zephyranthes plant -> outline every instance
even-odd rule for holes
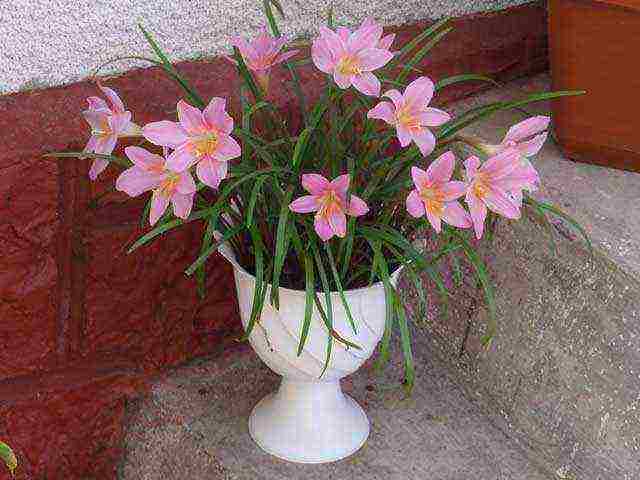
[[[405,356],[406,385],[413,384],[413,367],[407,319],[400,298],[390,282],[390,274],[402,266],[421,292],[423,274],[430,278],[439,296],[448,296],[439,264],[452,256],[466,258],[485,295],[492,316],[483,341],[488,344],[495,333],[492,286],[485,265],[478,254],[488,218],[518,219],[526,206],[542,216],[560,211],[528,195],[538,188],[539,178],[531,160],[546,141],[549,117],[533,116],[511,127],[499,146],[460,134],[462,129],[499,111],[520,108],[532,102],[580,93],[567,91],[534,94],[515,101],[490,103],[455,116],[429,105],[441,90],[466,81],[496,82],[477,74],[459,75],[434,81],[417,66],[452,29],[446,20],[435,23],[405,45],[395,47],[393,34],[384,36],[382,27],[370,18],[354,30],[328,22],[309,46],[312,64],[327,76],[320,97],[305,95],[296,70],[306,63],[306,50],[290,50],[288,40],[281,35],[271,7],[275,0],[264,0],[269,27],[253,40],[234,38],[231,60],[237,67],[240,110],[230,113],[226,98],[203,99],[171,63],[148,32],[140,28],[159,59],[146,59],[159,66],[184,89],[185,98],[177,103],[177,117],[138,126],[116,92],[98,83],[105,99],[92,96],[84,116],[93,131],[84,152],[56,154],[94,159],[89,175],[93,180],[108,166],[121,170],[115,188],[132,197],[147,196],[145,214],[153,228],[129,248],[134,250],[190,222],[202,223],[202,251],[185,273],[196,276],[199,289],[204,289],[205,262],[224,242],[232,248],[241,266],[256,276],[256,293],[246,338],[258,320],[265,301],[279,307],[278,286],[306,291],[307,312],[301,326],[299,353],[305,343],[313,310],[320,311],[332,341],[347,343],[332,327],[331,297],[317,292],[338,291],[348,312],[344,291],[382,281],[386,292],[387,320],[379,357],[386,360],[392,332],[399,331]],[[271,98],[271,71],[285,67],[301,121],[297,128],[287,121]],[[413,240],[426,235],[438,236],[437,248],[418,252]],[[124,148],[124,156],[113,154],[120,137],[137,136],[141,143]],[[269,282],[272,286],[270,298],[265,298]]]

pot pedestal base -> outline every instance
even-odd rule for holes
[[[363,410],[353,399],[342,392],[339,381],[296,381],[283,379],[277,392],[264,397],[254,408],[249,420],[249,432],[254,441],[267,453],[288,461],[300,463],[324,463],[336,461],[347,457],[360,449],[368,437],[370,429],[368,420]]]

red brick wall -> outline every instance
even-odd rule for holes
[[[218,257],[208,263],[207,299],[197,299],[193,283],[181,273],[198,253],[201,226],[195,223],[127,256],[124,247],[144,231],[139,227],[140,202],[111,192],[94,204],[90,201],[110,189],[112,178],[105,174],[97,184],[87,180],[88,163],[73,159],[54,160],[41,158],[44,152],[82,149],[88,132],[79,112],[85,108],[85,98],[96,93],[94,85],[83,82],[64,87],[0,97],[0,251],[0,437],[16,449],[20,463],[18,479],[114,478],[116,461],[120,453],[126,399],[144,392],[144,379],[164,368],[218,350],[237,334],[239,327],[230,268]],[[437,80],[447,75],[474,72],[506,78],[546,69],[545,8],[537,4],[510,10],[508,14],[477,15],[458,20],[447,44],[436,48],[423,66],[425,72]],[[106,83],[118,90],[139,125],[170,116],[181,91],[157,69],[137,70]],[[236,84],[232,70],[226,62],[219,60],[203,63],[182,63],[178,67],[205,97],[232,95]],[[465,95],[481,87],[477,85],[453,89],[439,98],[441,102]],[[307,90],[318,86],[318,74],[309,68],[303,75]],[[423,28],[424,24],[400,29],[399,44]],[[287,109],[283,88],[273,93]]]

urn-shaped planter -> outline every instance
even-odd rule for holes
[[[339,335],[362,348],[350,348],[337,341],[333,341],[330,363],[323,374],[329,337],[328,329],[315,309],[303,351],[297,354],[305,311],[305,291],[279,288],[280,307],[278,311],[266,301],[260,317],[249,338],[251,346],[269,368],[283,378],[278,390],[262,399],[254,408],[249,419],[249,432],[254,441],[265,451],[275,456],[289,461],[303,463],[322,463],[335,461],[349,456],[362,447],[369,435],[369,420],[360,405],[341,390],[340,379],[356,371],[373,353],[384,332],[386,308],[383,284],[379,283],[371,286],[344,292],[356,325],[356,333],[352,328],[338,293],[332,293],[333,327]],[[238,302],[243,325],[246,330],[251,313],[256,279],[236,263],[231,250],[226,247],[222,253],[233,262]],[[391,277],[394,284],[400,271],[398,271]]]

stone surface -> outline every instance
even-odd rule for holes
[[[251,0],[177,0],[170,2],[155,0],[140,2],[129,0],[112,0],[108,1],[78,0],[70,9],[67,0],[5,0],[0,5],[0,43],[3,47],[0,57],[0,94],[22,90],[28,90],[77,81],[89,77],[100,64],[118,57],[135,55],[150,56],[152,52],[136,25],[140,23],[153,33],[170,56],[178,61],[227,53],[230,39],[234,35],[255,35],[265,20],[261,8],[262,2]],[[474,12],[492,10],[524,3],[528,0],[485,0],[478,2],[467,0],[389,0],[373,2],[367,0],[333,1],[336,22],[351,24],[361,21],[369,14],[387,25],[397,25],[424,19],[435,19],[447,16],[456,17]],[[291,37],[312,35],[325,22],[328,4],[325,0],[284,0],[282,4],[288,19],[281,22],[284,32]],[[135,66],[147,66],[145,62],[118,61],[102,73],[122,72]]]
[[[344,390],[354,397],[368,413],[373,430],[365,447],[348,459],[326,465],[300,465],[279,460],[259,450],[248,434],[247,417],[260,398],[277,388],[278,378],[264,366],[251,350],[231,357],[200,361],[171,373],[154,385],[151,396],[131,410],[132,414],[125,445],[126,452],[121,470],[122,480],[146,480],[168,478],[255,480],[293,478],[345,480],[356,478],[402,480],[410,478],[426,478],[437,480],[507,478],[517,480],[543,480],[548,478],[507,436],[492,425],[491,419],[483,414],[474,403],[465,399],[460,388],[448,378],[443,364],[434,357],[426,335],[416,335],[417,386],[412,396],[407,398],[399,383],[402,377],[401,355],[397,348],[383,375],[377,376],[371,363],[342,382]]]
[[[465,284],[456,291],[446,314],[440,306],[432,307],[430,316],[415,319],[430,332],[433,345],[446,361],[451,373],[470,396],[484,405],[485,411],[502,417],[501,428],[522,445],[539,456],[549,471],[564,479],[636,479],[640,473],[640,215],[632,207],[640,198],[640,175],[570,162],[564,159],[553,142],[549,142],[535,162],[541,174],[543,186],[540,196],[555,203],[580,221],[591,235],[595,247],[592,254],[565,222],[555,221],[552,233],[532,220],[499,223],[491,248],[485,253],[496,287],[498,322],[498,332],[489,350],[483,350],[479,340],[486,328],[487,315],[476,289]],[[549,80],[544,76],[512,84],[499,95],[494,92],[463,102],[456,107],[457,111],[489,101],[514,98],[524,93],[546,88]],[[498,115],[473,132],[492,141],[499,140],[507,127],[522,118],[515,113]],[[529,110],[543,112],[548,105],[537,105]]]

